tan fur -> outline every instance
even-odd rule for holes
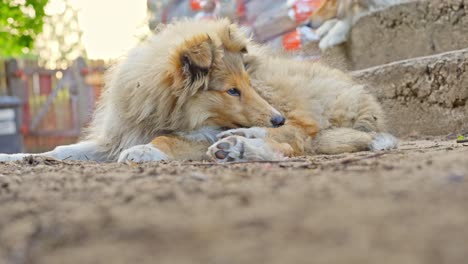
[[[206,150],[209,146],[211,142],[203,141],[191,141],[179,136],[173,135],[168,135],[164,136],[159,136],[150,142],[159,149],[170,157],[176,157],[180,160],[205,160],[210,158],[206,156]]]
[[[357,151],[368,149],[372,139],[369,133],[382,132],[386,130],[384,114],[378,102],[365,90],[363,85],[356,83],[346,74],[338,70],[332,69],[316,62],[294,61],[290,59],[268,55],[265,51],[258,47],[252,47],[252,67],[249,71],[253,78],[260,81],[255,85],[262,96],[288,118],[284,126],[274,129],[268,129],[270,138],[289,143],[294,150],[293,155],[301,155],[313,153],[322,153],[326,154]],[[336,128],[350,128],[345,130]]]

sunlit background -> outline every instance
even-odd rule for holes
[[[102,59],[107,60],[116,58],[122,55],[130,48],[136,44],[141,36],[148,33],[146,0],[78,0],[68,0],[71,7],[77,11],[78,17],[78,25],[82,32],[81,43],[86,51],[88,59]],[[46,14],[53,16],[66,11],[67,6],[65,2],[61,0],[51,0],[46,7]],[[70,41],[76,40],[72,38]]]
[[[323,0],[121,0],[0,0],[0,100],[13,100],[3,109],[0,101],[0,139],[4,139],[0,153],[25,151],[30,152],[40,152],[52,149],[56,146],[76,142],[82,132],[82,128],[88,125],[95,107],[105,87],[105,72],[132,48],[151,34],[158,25],[165,24],[184,17],[191,17],[197,20],[207,20],[219,17],[227,17],[245,28],[245,32],[254,37],[255,41],[264,43],[272,48],[301,53],[293,56],[302,59],[317,59],[316,53],[302,53],[316,50],[317,45],[309,47],[317,38],[312,29],[306,25],[308,18]]]

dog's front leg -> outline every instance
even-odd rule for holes
[[[60,146],[57,147],[53,150],[48,152],[35,154],[26,153],[10,154],[0,154],[0,161],[16,161],[21,160],[26,157],[31,156],[48,157],[60,160],[70,160],[93,161],[107,161],[106,156],[98,151],[98,144],[93,141],[83,141],[75,144]]]
[[[196,140],[180,135],[166,135],[157,137],[148,144],[134,146],[122,152],[119,157],[118,162],[125,162],[129,161],[138,162],[143,162],[167,160],[205,160],[209,158],[206,155],[206,150],[212,143],[212,141],[204,139]]]
[[[269,139],[263,138],[249,138],[241,136],[229,136],[220,140],[208,148],[207,155],[211,157],[211,159],[217,162],[235,162],[258,161],[269,161],[282,160],[292,152],[292,149],[288,143],[279,143]]]
[[[218,134],[219,141],[208,148],[208,155],[214,160],[220,162],[233,162],[244,161],[267,160],[280,160],[286,157],[297,156],[303,155],[312,151],[312,142],[318,131],[318,126],[314,120],[298,114],[290,114],[284,126],[277,128],[264,128],[260,127],[244,128],[228,130]]]

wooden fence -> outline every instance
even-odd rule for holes
[[[11,95],[19,97],[22,101],[22,122],[21,129],[24,139],[24,150],[28,152],[39,152],[52,149],[58,145],[73,143],[77,141],[83,128],[89,123],[96,102],[101,92],[103,83],[102,78],[105,69],[104,62],[94,62],[86,64],[85,59],[79,58],[67,69],[57,69],[51,70],[38,67],[36,61],[21,61],[12,59],[0,64],[0,95]]]

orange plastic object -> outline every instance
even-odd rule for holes
[[[282,41],[284,50],[289,51],[295,51],[300,49],[301,47],[301,34],[299,29],[297,29],[284,35]]]
[[[202,0],[190,0],[190,4],[191,8],[193,11],[197,11],[201,10],[203,5],[202,2],[205,2]]]
[[[302,22],[308,19],[312,14],[320,5],[323,0],[296,0],[293,6],[294,14],[296,22]]]

